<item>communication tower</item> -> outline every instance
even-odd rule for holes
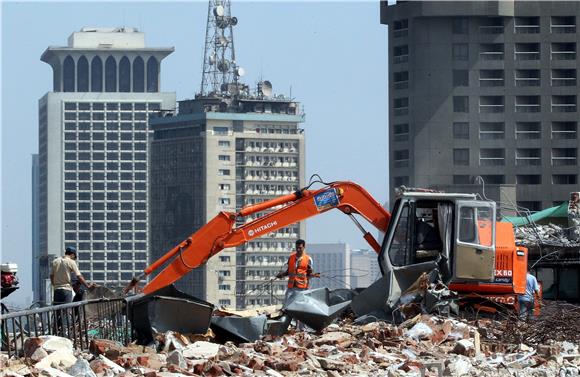
[[[208,9],[202,79],[201,90],[201,96],[222,95],[237,95],[242,87],[238,83],[239,79],[244,73],[244,69],[236,65],[233,32],[233,26],[237,25],[237,18],[231,16],[230,7],[230,0],[209,0]]]

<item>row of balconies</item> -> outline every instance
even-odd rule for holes
[[[286,182],[293,182],[298,181],[298,177],[294,176],[265,176],[251,175],[247,174],[249,175],[245,175],[243,180],[250,181],[267,181]]]
[[[297,153],[297,149],[293,147],[288,148],[286,147],[283,148],[279,147],[256,147],[246,146],[244,150],[246,152],[251,152],[272,153]]]
[[[251,161],[244,161],[244,163],[237,166],[244,166],[253,167],[251,166],[260,167],[296,167],[298,163],[294,162],[285,162],[275,161],[277,162],[271,161],[267,162]]]

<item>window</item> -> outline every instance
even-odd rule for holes
[[[408,19],[405,19],[401,20],[397,20],[393,22],[393,35],[395,38],[407,36],[408,34]]]
[[[484,140],[489,140],[504,139],[505,135],[505,124],[502,122],[481,122],[480,125],[479,139]]]
[[[469,97],[467,96],[453,96],[453,112],[460,113],[465,113],[469,112]]]
[[[453,138],[456,139],[469,139],[469,123],[465,122],[454,122],[453,125]]]
[[[551,43],[551,60],[576,60],[576,43],[570,42],[564,43]]]
[[[230,199],[228,198],[219,198],[219,204],[222,205],[229,205],[230,203]]]
[[[571,185],[576,185],[578,181],[577,180],[577,175],[575,174],[555,174],[557,175],[552,175],[552,184]]]
[[[228,155],[218,155],[218,160],[221,161],[230,161],[230,158],[232,158]]]
[[[516,184],[534,185],[538,185],[542,183],[542,176],[540,175],[516,175]]]
[[[218,272],[218,276],[221,277],[227,277],[231,276],[231,271],[227,270],[219,270]]]
[[[552,139],[577,139],[577,123],[569,121],[567,122],[552,122]]]
[[[81,56],[77,63],[77,92],[89,92],[89,74],[88,61],[85,56]]]
[[[397,150],[399,151],[394,151],[394,166],[395,168],[404,167],[408,167],[409,165],[409,151],[407,150]]]
[[[542,205],[541,201],[517,201],[517,206],[522,208],[522,209],[531,211],[533,212],[542,210]]]
[[[577,82],[576,77],[577,79],[576,69],[551,69],[551,86],[576,86]]]
[[[408,88],[409,80],[409,75],[408,71],[404,71],[400,72],[395,72],[394,75],[394,88],[397,89],[404,89]]]
[[[577,100],[575,95],[552,95],[552,104],[551,106],[552,112],[576,112],[576,102]]]
[[[501,166],[505,165],[505,150],[500,148],[482,148],[480,151],[480,166]]]
[[[223,176],[229,176],[230,174],[230,170],[228,169],[218,169],[218,175]]]
[[[147,92],[157,92],[158,90],[159,63],[155,57],[150,57],[147,62]]]
[[[516,122],[516,139],[526,140],[533,139],[539,139],[541,135],[541,126],[539,122]]]
[[[394,63],[403,63],[408,61],[409,52],[408,45],[403,45],[401,46],[395,46],[393,50],[393,55]]]
[[[71,56],[67,56],[64,61],[63,66],[63,92],[75,92],[75,62]]]
[[[393,265],[398,266],[402,266],[407,264],[407,262],[409,251],[409,243],[411,239],[409,235],[409,222],[410,208],[408,204],[405,204],[401,211],[391,243],[389,250],[389,257]]]
[[[457,43],[452,45],[452,60],[459,61],[465,61],[469,60],[469,51],[468,44],[464,43]]]
[[[105,66],[105,92],[117,92],[117,68],[115,59],[111,55],[106,59]]]
[[[540,44],[538,43],[515,43],[515,60],[539,60],[541,55]]]
[[[230,306],[231,304],[231,300],[229,299],[219,299],[218,304],[221,306]]]
[[[230,189],[230,184],[222,183],[217,185],[221,191],[229,191]]]
[[[219,126],[217,127],[213,127],[213,133],[216,135],[228,135],[229,130],[228,127]]]
[[[453,175],[453,184],[456,185],[460,185],[469,184],[471,183],[470,176],[468,175]]]
[[[479,47],[479,55],[481,60],[504,60],[504,44],[498,43],[482,43]]]
[[[577,148],[552,148],[552,166],[566,166],[577,165]]]
[[[481,96],[479,100],[479,113],[500,113],[504,112],[504,96]]]
[[[218,146],[221,147],[230,147],[230,141],[226,140],[218,140]]]
[[[538,69],[517,69],[515,72],[515,83],[517,87],[540,86],[541,79],[540,70]]]
[[[131,74],[130,63],[127,57],[125,56],[120,60],[119,67],[119,92],[130,92],[131,88],[130,81],[131,83]]]
[[[503,33],[504,29],[504,22],[503,18],[499,17],[481,17],[480,20],[480,33],[485,34],[499,34]]]
[[[576,33],[576,20],[575,16],[551,16],[551,33]]]
[[[397,115],[404,115],[408,114],[409,108],[409,99],[405,97],[406,98],[395,98],[394,101],[394,114]]]
[[[397,141],[403,141],[408,140],[409,132],[409,125],[407,124],[395,124],[393,128],[394,140]]]
[[[219,256],[219,258],[220,262],[229,263],[231,260],[230,256]]]
[[[504,70],[479,70],[479,87],[491,87],[504,86]]]
[[[469,149],[453,149],[453,164],[456,166],[469,166],[470,161],[469,154]]]
[[[540,17],[514,17],[514,32],[518,34],[535,34],[540,32]]]
[[[469,85],[469,79],[468,70],[453,70],[453,86],[456,87],[465,87]]]
[[[453,18],[452,21],[452,33],[455,34],[468,34],[468,19],[464,17],[459,17],[461,18]]]
[[[503,175],[481,175],[482,178],[486,184],[505,184],[505,176]]]
[[[142,58],[138,56],[133,62],[133,92],[145,92],[144,71],[144,62]]]
[[[231,288],[230,284],[219,284],[218,287],[218,289],[223,291],[224,290],[228,291],[232,289]]]
[[[102,61],[100,57],[96,56],[91,60],[91,92],[103,92],[103,70]]]
[[[515,111],[521,113],[540,112],[541,108],[541,98],[538,94],[537,96],[515,96]]]

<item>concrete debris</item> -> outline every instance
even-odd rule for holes
[[[560,332],[558,327],[547,327],[544,321],[559,323],[556,318],[536,319],[536,323],[543,323],[544,329],[534,326],[532,320],[527,327],[514,327],[514,323],[480,318],[472,321],[429,314],[419,314],[398,325],[383,321],[361,324],[354,323],[351,317],[342,318],[318,332],[297,331],[292,327],[282,336],[265,335],[254,342],[218,344],[215,339],[200,340],[174,332],[156,335],[165,340],[156,348],[132,345],[124,346],[114,342],[95,339],[92,343],[90,353],[82,352],[69,353],[72,363],[44,362],[52,356],[67,353],[68,349],[55,350],[42,359],[40,365],[29,362],[31,355],[18,359],[0,358],[5,376],[81,376],[98,377],[119,376],[123,377],[136,376],[158,377],[167,376],[284,376],[421,376],[578,376],[580,370],[579,337],[577,331]],[[27,342],[29,354],[41,348],[41,343],[34,338]],[[546,315],[565,316],[561,311],[548,310]],[[567,304],[564,309],[577,316],[574,308]],[[539,336],[542,331],[551,332],[550,337]]]
[[[567,229],[551,223],[547,225],[540,225],[536,224],[523,226],[515,227],[515,236],[517,241],[527,247],[532,247],[540,244],[545,245],[567,247],[576,247],[580,246],[580,241],[571,236],[571,228]]]

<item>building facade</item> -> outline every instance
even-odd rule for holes
[[[32,168],[31,172],[32,192],[31,190],[32,198],[32,243],[31,247],[32,253],[32,279],[33,301],[35,303],[40,301],[41,292],[40,275],[40,249],[38,224],[39,196],[39,171],[38,154],[32,154]]]
[[[48,277],[48,255],[62,255],[64,248],[70,246],[77,247],[79,268],[87,280],[114,288],[125,285],[130,278],[144,269],[148,259],[148,158],[149,117],[163,109],[173,109],[175,105],[175,93],[160,92],[160,63],[174,48],[151,48],[145,46],[144,34],[132,28],[104,29],[85,28],[70,35],[67,47],[48,47],[40,59],[53,67],[53,91],[47,93],[39,101],[39,207],[38,226],[41,267],[41,285]],[[46,292],[45,285],[38,291]]]
[[[531,210],[546,208],[566,200],[569,192],[578,185],[580,166],[578,162],[578,71],[580,64],[577,53],[580,36],[576,29],[580,15],[580,3],[563,1],[507,1],[400,1],[392,5],[381,1],[381,23],[389,26],[389,137],[390,159],[389,165],[391,190],[400,185],[419,187],[451,187],[474,184],[476,176],[482,176],[486,186],[516,185],[517,204]]]
[[[351,288],[351,250],[349,245],[344,243],[321,243],[317,244],[311,243],[306,245],[306,253],[312,257],[314,271],[321,274],[321,278],[314,278],[310,280],[310,288],[316,288],[326,287],[329,289],[334,289]]]
[[[379,265],[377,253],[372,250],[359,249],[355,250],[352,250],[350,256],[350,266],[351,288],[364,288],[369,286],[382,276]]]
[[[227,104],[223,98],[213,95],[179,102],[179,114],[152,119],[151,124],[154,133],[151,145],[151,257],[154,261],[205,224],[221,211],[237,212],[240,208],[292,192],[304,186],[304,136],[299,124],[305,120],[296,102],[283,97],[245,96]],[[207,263],[191,272],[176,283],[178,288],[220,306],[239,308],[257,307],[282,302],[286,285],[282,280],[271,284],[270,280],[283,268],[296,240],[304,235],[304,224],[294,224],[232,249],[227,249],[210,259]],[[238,219],[238,226],[248,223],[256,216]]]

